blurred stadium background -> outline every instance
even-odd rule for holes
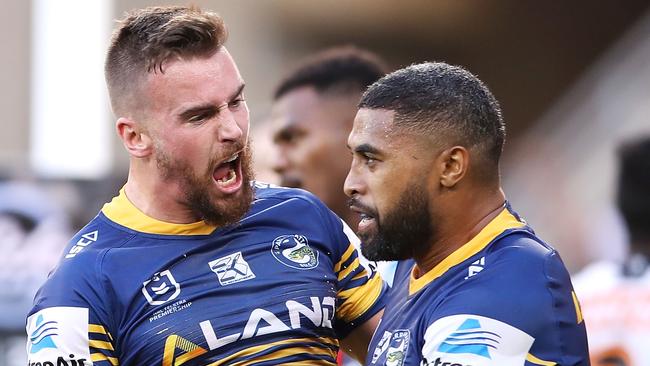
[[[613,206],[614,148],[622,138],[650,132],[650,4],[646,0],[546,2],[510,0],[461,1],[391,1],[387,0],[323,1],[282,0],[278,1],[204,1],[192,2],[222,14],[230,30],[229,47],[247,83],[246,95],[251,113],[259,179],[274,182],[275,176],[268,169],[270,142],[265,130],[273,86],[298,58],[327,46],[353,44],[378,52],[396,68],[416,62],[438,60],[465,66],[487,83],[501,103],[509,130],[502,173],[507,196],[513,205],[547,241],[559,249],[569,269],[574,273],[591,260],[602,258],[621,259],[625,250],[625,235]],[[37,286],[43,280],[68,236],[91,218],[125,181],[128,158],[116,136],[103,82],[103,59],[113,22],[129,9],[158,4],[188,4],[176,1],[165,2],[136,0],[4,0],[0,20],[0,37],[3,48],[0,72],[0,250],[0,354],[0,366],[24,363],[21,333],[25,312]]]

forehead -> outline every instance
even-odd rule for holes
[[[393,126],[395,111],[384,109],[369,109],[363,108],[358,111],[354,120],[353,127],[348,139],[348,144],[351,148],[363,144],[371,144],[377,148],[388,147],[394,143],[396,137],[394,125]]]
[[[169,61],[164,64],[164,72],[148,73],[145,91],[151,97],[150,101],[159,106],[172,109],[187,103],[207,103],[219,105],[226,102],[239,87],[243,84],[243,80],[235,63],[228,51],[223,47],[208,57],[194,57]]]
[[[354,100],[347,95],[336,96],[320,93],[312,86],[302,86],[288,92],[273,103],[271,118],[276,129],[291,127],[307,129],[317,129],[336,130],[340,128],[346,128],[346,134],[350,127],[349,123],[353,118],[356,111],[356,100]]]

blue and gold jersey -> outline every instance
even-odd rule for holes
[[[415,278],[413,261],[406,261],[399,264],[382,320],[370,344],[366,365],[475,366],[589,365],[585,328],[580,309],[567,272],[557,252],[540,240],[507,205],[477,236],[450,255],[427,273]]]
[[[257,183],[252,208],[236,225],[217,229],[202,222],[191,224],[169,224],[147,217],[130,203],[123,192],[103,207],[99,215],[75,236],[58,266],[38,293],[27,321],[29,365],[162,365],[268,365],[293,364],[334,365],[340,339],[382,309],[385,287],[380,277],[365,266],[351,242],[357,239],[347,226],[311,194],[301,190],[272,187]]]

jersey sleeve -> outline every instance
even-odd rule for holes
[[[519,248],[510,247],[498,256],[486,256],[484,268],[476,275],[469,277],[449,294],[436,310],[436,317],[426,320],[422,350],[422,358],[430,365],[439,364],[469,364],[473,366],[546,365],[583,365],[588,363],[585,328],[568,274],[556,252],[539,246],[522,244]],[[490,263],[491,258],[495,258],[494,262]]]
[[[28,365],[86,365],[114,366],[119,364],[112,335],[109,330],[109,319],[106,307],[106,294],[97,275],[97,256],[93,253],[83,252],[72,257],[64,258],[35,296],[34,305],[27,318],[26,330],[28,338],[27,343]]]
[[[345,338],[356,326],[364,323],[384,307],[384,296],[387,290],[387,286],[378,273],[375,266],[370,264],[359,251],[359,240],[354,233],[343,221],[339,219],[339,228],[336,232],[336,242],[341,249],[342,254],[334,266],[334,272],[338,282],[336,320],[336,329],[340,338]]]

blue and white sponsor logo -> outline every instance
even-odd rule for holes
[[[39,314],[34,325],[34,329],[30,330],[29,339],[29,353],[32,354],[37,352],[43,349],[50,348],[56,349],[57,347],[52,338],[58,334],[58,322],[53,320],[47,321],[46,322],[42,314]]]
[[[226,256],[222,257],[216,260],[209,262],[208,264],[210,268],[217,276],[221,285],[224,286],[247,280],[254,279],[255,275],[240,251]]]
[[[69,307],[52,307],[42,309],[27,318],[26,330],[29,337],[27,345],[28,360],[27,364],[31,366],[47,365],[66,366],[83,366],[92,364],[89,349],[89,343],[88,332],[89,328],[87,308]]]
[[[150,280],[144,281],[142,291],[144,296],[151,305],[161,305],[175,299],[180,294],[181,290],[180,284],[175,280],[170,270],[167,270],[154,274]]]
[[[424,335],[424,344],[422,348],[422,365],[445,366],[459,365],[468,366],[519,366],[524,365],[528,352],[534,341],[534,338],[512,325],[496,319],[475,314],[456,314],[437,319],[428,326]]]
[[[298,269],[312,269],[318,266],[319,253],[311,248],[309,245],[308,240],[304,235],[294,234],[292,235],[285,235],[275,238],[272,243],[271,251],[273,255],[278,261],[287,266]]]
[[[452,333],[442,342],[438,348],[438,352],[444,353],[463,354],[472,354],[491,359],[489,349],[496,349],[500,342],[501,336],[495,333],[481,329],[481,325],[478,319],[468,318],[460,325],[456,331]]]

